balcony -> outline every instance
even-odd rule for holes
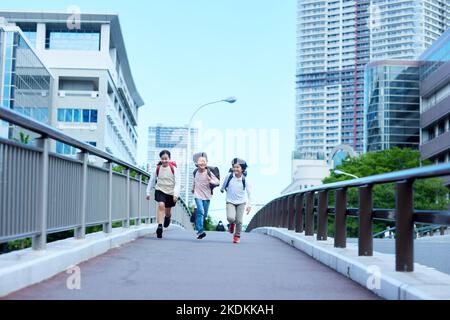
[[[424,159],[428,159],[441,153],[450,150],[450,132],[445,132],[445,133],[427,142],[423,143],[420,147],[420,152],[423,160]]]

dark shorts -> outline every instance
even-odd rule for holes
[[[159,203],[159,202],[163,202],[164,203],[166,208],[170,208],[175,207],[175,203],[173,200],[173,196],[171,195],[166,194],[159,190],[155,190],[155,201]]]

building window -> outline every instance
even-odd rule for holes
[[[446,125],[445,121],[443,121],[439,123],[438,128],[438,135],[441,135],[445,133],[446,129]]]
[[[56,153],[64,155],[76,155],[80,150],[76,148],[58,141],[56,143]],[[97,146],[97,142],[87,141],[85,142],[95,147]]]
[[[89,123],[90,121],[90,110],[83,110],[83,122],[85,123]]]
[[[46,37],[46,49],[57,50],[71,50],[94,51],[100,51],[100,32],[78,32],[78,30],[74,31],[59,31],[47,30]]]
[[[56,143],[56,153],[64,155],[73,155],[77,154],[78,150],[77,148],[71,146],[58,141]]]
[[[62,108],[58,109],[57,116],[58,122],[77,123],[98,123],[98,111],[93,109],[68,109]]]
[[[435,132],[436,132],[434,127],[433,127],[429,129],[428,130],[428,141],[429,141],[435,138]]]

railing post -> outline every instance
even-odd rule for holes
[[[109,161],[104,164],[105,169],[109,170],[108,171],[107,186],[107,197],[106,201],[107,205],[107,221],[103,226],[103,231],[106,233],[111,233],[112,231],[112,185],[113,177],[112,162]]]
[[[275,216],[276,206],[276,202],[274,201],[272,201],[272,204],[270,206],[270,225],[268,226],[273,227],[275,226]]]
[[[413,199],[413,181],[409,180],[405,181],[399,182],[396,185],[396,235],[395,239],[396,249],[395,253],[396,255],[396,271],[407,272],[412,272],[414,269],[414,253],[413,249],[414,243],[414,225],[413,216],[414,212]]]
[[[303,194],[299,194],[295,196],[295,231],[301,233],[304,231],[303,220]]]
[[[88,152],[83,151],[78,154],[78,158],[83,162],[82,167],[81,177],[82,181],[81,196],[81,217],[80,226],[75,229],[75,238],[80,240],[85,238],[86,230],[86,223],[87,201],[87,195],[88,163]]]
[[[278,227],[277,228],[281,227],[282,209],[281,203],[282,201],[281,199],[277,199],[276,204],[276,222],[274,227]]]
[[[334,243],[334,247],[339,248],[346,248],[346,221],[347,199],[347,190],[348,189],[345,188],[336,190],[335,195],[335,225],[334,229],[335,233]]]
[[[373,208],[372,193],[372,185],[367,185],[359,188],[359,227],[358,248],[359,256],[373,256],[373,249],[372,212]]]
[[[306,201],[305,222],[305,235],[308,236],[313,236],[314,234],[314,202],[313,204],[314,198],[314,191],[306,193]]]
[[[327,239],[328,217],[328,191],[324,190],[319,192],[318,214],[318,223],[317,240],[322,241],[328,240]]]
[[[38,147],[42,149],[40,165],[39,172],[40,172],[38,193],[37,228],[39,234],[32,238],[32,246],[33,250],[45,250],[47,241],[47,222],[48,200],[48,188],[49,166],[49,139],[44,136],[36,140]]]
[[[137,200],[138,202],[138,219],[136,225],[139,226],[141,225],[142,221],[142,201],[141,197],[142,191],[142,174],[139,173],[137,176],[139,183]]]
[[[124,228],[129,228],[130,226],[130,212],[131,208],[130,193],[130,169],[128,168],[125,169],[126,177],[126,196],[125,200],[126,206],[126,217],[124,221]]]
[[[269,226],[269,221],[271,205],[270,204],[266,204],[265,208],[264,219],[264,226],[267,227]]]
[[[288,220],[289,216],[288,205],[288,198],[289,197],[285,196],[282,201],[283,201],[283,223],[282,227],[287,229],[288,227]]]
[[[288,199],[288,216],[289,214],[288,223],[288,230],[295,230],[295,195],[291,195]]]

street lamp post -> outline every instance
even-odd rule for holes
[[[356,179],[359,179],[359,177],[355,175],[347,173],[341,170],[334,170],[334,173],[338,175],[344,175],[352,177]]]
[[[209,105],[222,102],[226,102],[231,104],[236,102],[238,100],[234,97],[231,97],[224,99],[207,103],[200,106],[195,110],[191,117],[188,126],[187,139],[187,143],[186,160],[185,158],[186,164],[186,172],[185,201],[187,205],[189,205],[188,201],[189,195],[189,178],[190,174],[189,169],[189,159],[191,151],[191,129],[193,120],[195,116],[200,110]]]

